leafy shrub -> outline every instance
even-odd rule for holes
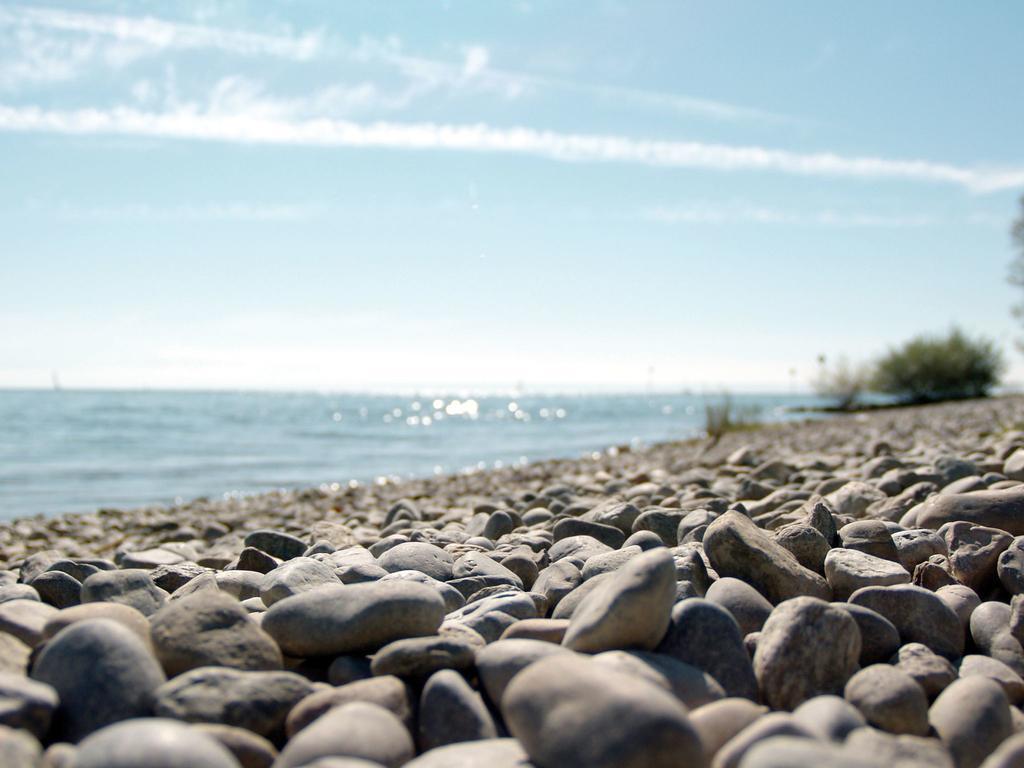
[[[725,394],[719,402],[705,402],[705,432],[715,443],[727,432],[754,428],[761,423],[761,408],[755,404],[751,404],[741,407],[735,406],[730,396]]]
[[[862,366],[852,364],[844,357],[840,357],[832,368],[826,367],[824,355],[820,358],[821,366],[817,375],[812,383],[814,390],[818,395],[831,399],[834,403],[834,407],[840,410],[849,410],[853,408],[868,383],[868,371]]]
[[[990,340],[982,338],[972,339],[955,327],[947,336],[919,336],[890,351],[877,362],[871,384],[876,391],[894,395],[908,402],[917,403],[985,396],[998,383],[1005,365],[1001,351]]]

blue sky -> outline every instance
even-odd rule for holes
[[[1004,282],[1011,251],[1008,230],[1024,188],[1023,105],[1014,85],[1024,66],[1024,6],[1018,3],[624,2],[101,2],[15,4],[0,4],[0,386],[48,386],[54,369],[66,386],[316,389],[506,388],[520,382],[533,389],[678,388],[786,389],[807,385],[819,354],[864,361],[917,332],[941,332],[955,323],[1005,344],[1013,379],[1024,382],[1024,358],[1013,349],[1016,290]]]

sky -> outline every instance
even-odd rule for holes
[[[471,388],[484,390],[801,389],[814,377],[820,356],[864,363],[917,333],[942,333],[954,325],[995,340],[1006,350],[1010,382],[1024,382],[1024,356],[1013,344],[1024,331],[1009,312],[1021,291],[1005,282],[1013,252],[1008,232],[1024,192],[1024,106],[1016,82],[1024,68],[1024,5],[1017,2],[616,2],[612,0],[387,2],[342,0],[16,3],[0,2],[0,387],[49,387],[55,372],[64,387],[367,390]]]

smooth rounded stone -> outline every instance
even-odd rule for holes
[[[958,768],[976,768],[1013,732],[1009,703],[1002,688],[998,683],[983,677],[970,677],[955,681],[934,702],[929,712],[929,722],[941,740],[952,754]]]
[[[466,604],[466,599],[460,592],[449,584],[437,580],[419,571],[408,570],[389,573],[381,577],[380,582],[399,581],[406,581],[420,583],[435,589],[441,596],[445,604],[445,610],[449,613],[457,610]]]
[[[695,709],[726,697],[724,690],[718,682],[708,674],[690,665],[663,654],[640,651],[612,650],[600,653],[593,657],[594,660],[626,674],[634,675],[647,680],[670,692],[689,709]]]
[[[1018,732],[1004,741],[982,764],[981,768],[1020,768],[1024,763],[1024,732]]]
[[[270,607],[264,616],[262,627],[276,642],[285,654],[298,657],[333,656],[357,652],[371,652],[395,640],[434,634],[445,617],[445,605],[438,592],[427,586],[413,582],[393,581],[350,585],[326,586],[288,598]]]
[[[918,527],[936,529],[949,522],[961,521],[1005,531],[1012,536],[1024,535],[1024,485],[1008,489],[980,491],[960,494],[938,494],[911,508],[900,521],[901,526],[907,528]]]
[[[831,768],[885,768],[882,763],[862,753],[856,754],[838,745],[823,743],[801,737],[787,736],[773,736],[754,744],[746,753],[739,768],[804,768],[808,766],[827,766]]]
[[[497,728],[479,693],[473,690],[462,675],[451,669],[442,669],[431,676],[424,685],[420,700],[418,724],[418,744],[423,751],[454,743],[497,738]]]
[[[730,511],[723,514],[708,527],[703,539],[703,549],[714,570],[721,576],[735,577],[755,587],[772,603],[776,604],[792,597],[807,595],[830,599],[831,591],[823,578],[800,564],[795,557],[745,515],[735,511]]]
[[[514,573],[522,580],[525,589],[531,589],[536,581],[540,570],[536,561],[533,555],[526,552],[513,552],[513,553],[501,559],[500,564]]]
[[[929,699],[934,699],[957,678],[957,670],[949,660],[937,654],[921,643],[908,643],[900,648],[895,658],[895,667],[906,673],[918,683]]]
[[[76,605],[81,602],[81,584],[72,576],[61,571],[47,571],[33,578],[29,585],[39,594],[42,601],[59,609]]]
[[[154,693],[154,711],[158,716],[191,722],[219,723],[244,728],[275,742],[283,740],[285,720],[292,707],[314,690],[307,678],[291,672],[277,671],[251,672],[218,667],[201,667],[184,673],[160,686]]]
[[[192,730],[212,737],[229,751],[242,768],[271,768],[278,752],[272,743],[266,739],[245,729],[227,725],[212,723],[196,723],[191,726]]]
[[[421,572],[436,580],[444,582],[452,578],[454,559],[450,553],[434,545],[422,542],[406,542],[398,545],[388,550],[379,557],[378,564],[388,572],[393,572],[409,570]]]
[[[686,708],[674,697],[657,686],[617,672],[581,655],[542,659],[515,676],[501,699],[501,710],[510,731],[521,742],[532,762],[540,766],[585,765],[591,768],[676,768],[680,765],[704,765],[703,749],[699,737],[689,721]]]
[[[755,589],[748,584],[738,579],[730,577],[723,577],[712,583],[704,595],[706,599],[728,610],[738,624],[743,635],[760,630],[772,611],[772,605]]]
[[[970,617],[973,612],[981,603],[980,597],[971,589],[963,585],[954,584],[940,587],[935,593],[944,603],[954,611],[960,620],[965,630],[969,629]]]
[[[41,598],[38,591],[28,584],[18,583],[0,586],[0,604],[15,600],[29,600],[37,602],[41,602]]]
[[[1018,673],[1024,675],[1024,649],[1010,631],[1011,608],[1007,604],[995,601],[983,602],[972,614],[970,622],[970,634],[976,646],[984,653],[1005,663]]]
[[[845,599],[858,589],[868,586],[885,586],[893,584],[907,584],[911,582],[911,574],[898,563],[852,549],[835,548],[830,550],[824,561],[825,576],[837,599]]]
[[[14,636],[0,631],[0,673],[10,673],[22,676],[26,675],[32,648]]]
[[[656,651],[702,670],[712,676],[722,687],[728,696],[758,700],[758,687],[750,657],[747,653],[740,627],[726,609],[705,599],[693,598],[678,602],[671,610],[669,627]]]
[[[372,659],[371,670],[374,675],[393,675],[401,678],[424,679],[441,670],[448,669],[460,671],[467,671],[473,668],[475,661],[475,647],[467,641],[447,637],[438,636],[401,639],[388,644],[376,652]]]
[[[333,686],[341,686],[354,681],[370,678],[372,675],[370,658],[359,655],[343,655],[334,659],[329,666],[327,673],[328,682]]]
[[[834,602],[833,606],[846,612],[854,619],[860,632],[861,642],[860,665],[865,666],[876,663],[887,662],[900,647],[900,636],[895,626],[880,614],[863,606],[840,602]]]
[[[379,763],[388,768],[397,768],[410,761],[416,755],[413,741],[407,729],[393,713],[376,705],[363,702],[351,702],[333,708],[291,738],[281,752],[274,768],[300,768],[319,758],[336,756],[361,758]]]
[[[562,646],[538,640],[517,639],[495,641],[476,653],[477,670],[483,689],[490,701],[496,705],[500,703],[506,688],[511,680],[521,671],[535,662],[550,656],[565,658],[572,656],[572,652]]]
[[[852,480],[835,491],[825,496],[825,500],[831,505],[837,515],[848,516],[856,518],[861,518],[872,504],[887,499],[886,494],[871,484],[857,480]]]
[[[289,713],[286,722],[286,733],[290,738],[333,708],[353,702],[370,703],[388,710],[409,727],[413,720],[414,703],[411,697],[409,687],[399,678],[392,676],[382,676],[354,682],[334,688],[318,690],[300,701]]]
[[[576,518],[564,518],[556,523],[552,529],[553,540],[556,542],[569,537],[582,535],[589,536],[614,549],[622,548],[627,535],[618,527]]]
[[[667,550],[657,549],[639,555],[625,564],[585,598],[574,611],[562,643],[566,648],[587,653],[597,653],[605,650],[631,648],[651,650],[662,640],[668,627],[670,611],[675,600],[676,583],[674,562]]]
[[[874,610],[890,621],[897,628],[902,643],[921,642],[937,653],[952,659],[959,658],[963,654],[964,640],[963,628],[957,615],[939,598],[932,592],[914,585],[866,586],[853,593],[848,602]]]
[[[997,576],[1004,589],[1012,595],[1024,593],[1024,536],[1018,536],[1012,540],[1011,544],[1000,554],[997,560]]]
[[[971,654],[963,657],[958,668],[959,678],[965,678],[976,676],[986,677],[995,681],[1001,686],[1011,704],[1017,704],[1024,700],[1024,679],[1007,665],[997,659],[982,655]]]
[[[584,535],[577,535],[565,538],[553,543],[548,552],[550,562],[554,563],[567,559],[582,569],[585,562],[591,557],[613,551],[613,548],[590,536]]]
[[[82,583],[81,594],[81,603],[106,602],[128,605],[136,609],[144,615],[149,617],[167,602],[168,593],[156,586],[147,570],[141,569],[126,569],[113,571],[102,571],[90,576]]]
[[[758,641],[753,666],[763,700],[774,709],[791,710],[806,700],[822,694],[838,694],[857,667],[861,648],[860,633],[856,623],[848,613],[816,598],[800,597],[778,604],[765,624]]]
[[[339,583],[333,568],[317,560],[300,556],[291,559],[264,575],[260,583],[260,598],[268,608],[277,602],[291,596],[307,592],[325,585],[335,585]]]
[[[236,570],[251,571],[266,574],[283,564],[281,560],[259,549],[247,545],[239,554],[235,567]]]
[[[657,534],[652,531],[646,530],[641,530],[630,534],[625,540],[621,546],[623,547],[632,546],[638,546],[645,551],[665,546],[665,544]]]
[[[831,695],[820,695],[807,700],[793,711],[793,718],[821,740],[842,743],[850,733],[868,724],[865,718],[859,709],[842,697]]]
[[[0,764],[5,768],[37,768],[43,751],[39,741],[33,736],[27,732],[0,725]]]
[[[945,542],[935,531],[928,529],[913,529],[896,532],[890,535],[897,549],[900,564],[909,572],[933,555],[948,555]]]
[[[948,560],[953,574],[959,582],[980,593],[985,593],[992,587],[998,584],[997,563],[1001,554],[1012,544],[1013,538],[1006,532],[992,528],[964,522],[952,522],[941,527],[939,533],[947,544]]]
[[[85,562],[81,560],[61,559],[49,565],[46,569],[48,571],[59,571],[64,572],[71,576],[80,582],[84,581],[88,576],[101,570],[112,570],[117,568],[110,563],[105,563],[101,569],[97,564]]]
[[[518,621],[505,629],[500,639],[531,639],[560,644],[569,626],[569,619],[555,619],[539,618],[537,619],[526,619]]]
[[[210,569],[205,572],[197,575],[176,589],[169,597],[168,601],[175,601],[200,591],[220,591],[218,577],[222,576],[235,578],[242,577],[252,577],[258,581],[260,575],[245,571],[236,571],[216,572]],[[223,590],[240,600],[245,598],[239,597],[230,589]],[[255,593],[258,595],[258,588]]]
[[[201,592],[170,603],[151,617],[150,633],[155,654],[169,677],[198,667],[219,666],[242,670],[277,670],[282,668],[282,655],[274,640],[251,619],[246,609],[230,596],[219,592]]]
[[[21,728],[31,733],[38,739],[44,738],[50,726],[52,716],[59,703],[58,694],[54,688],[46,684],[15,673],[0,672],[0,725],[12,728]]]
[[[296,557],[302,556],[307,548],[307,544],[299,538],[283,532],[263,529],[251,532],[244,539],[245,546],[255,548],[281,560],[289,560]]]
[[[937,738],[908,735],[895,735],[870,727],[864,727],[851,732],[845,743],[845,751],[855,755],[870,756],[880,768],[888,768],[893,765],[899,768],[956,768],[950,754]]]
[[[504,510],[496,510],[489,515],[481,533],[483,537],[495,542],[499,540],[501,537],[511,533],[516,526],[516,522],[510,514]]]
[[[81,742],[72,763],[72,768],[239,768],[239,763],[223,745],[211,736],[177,721],[161,718],[140,718],[114,724],[97,731]]]
[[[343,757],[332,756],[319,758],[309,763],[304,764],[301,768],[384,768],[381,764],[375,761],[371,761],[353,757]]]
[[[717,751],[711,763],[711,768],[739,768],[748,752],[761,741],[777,736],[790,736],[806,739],[814,739],[814,734],[787,712],[772,712],[762,716],[736,734]]]
[[[77,747],[67,743],[60,742],[49,745],[44,752],[37,768],[73,768],[74,760],[77,753]]]
[[[678,528],[686,513],[676,510],[661,508],[652,508],[644,511],[634,520],[632,531],[650,530],[661,538],[666,547],[674,547],[678,542]]]
[[[564,597],[551,612],[551,617],[558,619],[570,619],[577,608],[587,596],[599,588],[599,586],[612,577],[612,573],[605,573],[593,577],[589,580],[581,583],[578,587]]]
[[[697,732],[703,746],[706,762],[710,764],[715,754],[731,739],[762,716],[768,712],[767,708],[744,698],[731,697],[712,702],[693,711],[689,715],[691,723]]]
[[[52,686],[57,692],[60,703],[53,720],[50,737],[76,742],[94,731],[119,721],[151,715],[154,692],[165,680],[164,673],[146,645],[130,630],[111,619],[88,619],[73,624],[62,630],[46,643],[33,666],[31,678]]]
[[[87,603],[60,610],[50,616],[43,628],[42,634],[44,640],[50,639],[63,629],[75,623],[86,620],[100,618],[112,620],[121,624],[136,634],[147,646],[151,643],[149,622],[145,616],[132,606],[115,603]]]
[[[487,555],[471,551],[455,560],[452,566],[452,579],[465,579],[478,577],[493,578],[515,586],[521,590],[524,586],[519,576]]]
[[[150,572],[150,576],[156,586],[169,593],[173,593],[197,576],[210,572],[210,570],[191,562],[182,562],[178,564],[159,566]]]
[[[913,678],[896,667],[885,664],[875,664],[858,671],[847,681],[844,691],[844,698],[858,708],[870,724],[890,733],[925,736],[928,732],[928,700],[924,690]]]
[[[58,613],[58,609],[52,606],[36,600],[17,599],[0,604],[0,633],[8,634],[33,648],[37,646],[43,639],[43,629],[47,621]]]
[[[883,520],[868,519],[855,521],[845,525],[839,529],[839,536],[843,548],[862,552],[877,557],[899,563],[898,551],[887,524]]]
[[[1011,635],[1020,642],[1024,642],[1024,596],[1016,595],[1011,598],[1010,607],[1009,624],[1008,628]]]
[[[530,768],[527,755],[517,740],[513,738],[498,738],[470,742],[453,744],[431,749],[405,765],[405,768],[482,768]]]
[[[389,574],[386,570],[373,563],[360,563],[362,562],[335,568],[334,571],[337,580],[344,584],[350,584],[365,583],[379,580]]]
[[[793,554],[801,565],[819,574],[823,573],[824,561],[831,547],[823,535],[813,526],[807,523],[792,523],[776,530],[775,535],[776,542]]]
[[[614,572],[644,552],[638,547],[629,547],[594,556],[587,560],[581,572],[582,577],[584,581],[600,574]]]
[[[123,569],[142,569],[151,570],[159,566],[176,564],[186,561],[182,555],[160,548],[151,549],[125,553],[119,562]]]
[[[541,570],[532,588],[533,590],[545,595],[552,610],[556,609],[560,602],[582,583],[582,575],[580,569],[572,562],[568,560],[562,560],[551,564]]]

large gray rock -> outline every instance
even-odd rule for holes
[[[938,738],[891,734],[872,727],[864,727],[851,732],[845,743],[845,750],[851,754],[870,758],[881,768],[957,768],[950,754]]]
[[[797,596],[808,595],[830,600],[831,594],[828,585],[822,577],[801,565],[793,555],[747,517],[739,512],[730,511],[723,514],[708,527],[703,539],[703,548],[712,566],[720,576],[732,576],[752,585],[774,604]]]
[[[253,547],[281,560],[289,560],[302,555],[306,550],[307,544],[299,538],[287,533],[273,530],[262,529],[248,533],[243,543],[248,547]]]
[[[32,672],[32,678],[51,686],[57,691],[60,701],[51,730],[51,737],[74,742],[103,727],[130,718],[145,717],[152,713],[154,691],[165,681],[164,672],[149,650],[135,634],[120,624],[108,619],[91,619],[73,624],[60,632],[48,642],[36,660]]]
[[[814,597],[799,597],[782,603],[776,607],[762,629],[753,661],[753,666],[763,700],[775,709],[791,710],[806,700],[822,694],[838,694],[857,667],[861,648],[860,634],[856,622],[844,611]]]
[[[767,708],[744,698],[725,698],[705,705],[691,712],[689,716],[691,723],[696,730],[703,746],[706,761],[710,764],[716,753],[735,736],[767,712]]]
[[[285,733],[285,720],[293,706],[314,691],[311,682],[296,673],[279,671],[253,672],[217,667],[202,667],[184,673],[162,685],[154,691],[155,700],[154,711],[158,716],[191,722],[219,723],[244,728],[275,742],[283,741]]]
[[[434,634],[445,617],[445,604],[438,592],[425,585],[403,581],[392,581],[336,586],[325,586],[287,599],[273,605],[266,613],[261,626],[274,639],[285,654],[298,657],[333,656],[356,652],[371,652],[395,640]]]
[[[725,698],[725,691],[719,683],[706,672],[664,654],[641,651],[613,650],[594,655],[593,659],[623,673],[647,680],[672,693],[689,709],[697,709],[711,702]]]
[[[852,732],[867,725],[864,715],[846,699],[833,695],[822,695],[806,700],[792,712],[794,720],[823,740],[843,743]]]
[[[733,616],[739,626],[743,636],[760,630],[772,611],[772,605],[755,589],[748,584],[738,579],[730,577],[723,577],[711,584],[705,594],[706,599],[723,607]]]
[[[410,688],[401,680],[393,676],[383,676],[351,682],[337,687],[321,688],[303,699],[289,712],[286,722],[286,733],[290,738],[313,722],[326,712],[335,707],[354,702],[371,703],[390,711],[404,723],[407,728],[411,727],[415,707]]]
[[[977,768],[1013,731],[1009,702],[1001,687],[994,681],[979,676],[954,681],[936,700],[929,711],[929,721],[939,737],[953,755],[958,768]]]
[[[6,768],[38,768],[42,752],[42,748],[38,740],[27,731],[19,730],[0,725],[0,764]]]
[[[297,557],[289,560],[265,574],[260,583],[260,597],[265,605],[269,607],[281,600],[302,593],[310,591],[324,585],[335,585],[339,583],[333,569],[329,565],[308,557]]]
[[[212,737],[229,751],[243,768],[270,768],[279,753],[272,743],[263,737],[242,728],[220,724],[198,723],[191,726],[192,730]]]
[[[457,580],[470,579],[474,577],[482,577],[494,579],[496,583],[506,583],[523,590],[523,582],[519,576],[487,555],[475,552],[470,552],[455,560],[452,566],[452,578]]]
[[[234,598],[219,592],[200,592],[168,604],[151,617],[151,636],[154,650],[166,673],[171,676],[203,666],[220,666],[244,670],[269,670],[280,669],[282,665],[281,653],[273,639],[252,620],[246,610]]]
[[[965,678],[979,676],[993,680],[1001,686],[1011,704],[1017,704],[1024,699],[1024,679],[1006,664],[994,658],[977,654],[973,654],[963,657],[958,668],[959,678]]]
[[[17,674],[0,672],[0,725],[23,729],[31,733],[38,739],[44,738],[50,726],[52,716],[59,703],[58,695],[55,689],[49,685]]]
[[[432,636],[397,640],[388,644],[375,653],[371,665],[372,673],[377,676],[388,675],[422,681],[437,671],[446,669],[470,672],[474,665],[476,647],[467,641],[456,637]]]
[[[939,654],[954,659],[962,655],[964,643],[964,630],[959,618],[943,601],[932,592],[914,585],[893,585],[883,587],[875,586],[861,588],[851,595],[849,602],[855,605],[861,605],[882,615],[896,627],[903,643],[920,642]]]
[[[473,690],[462,675],[453,670],[446,669],[433,674],[427,681],[421,694],[418,723],[419,746],[425,751],[453,743],[497,738],[497,730],[493,719],[479,693]]]
[[[16,599],[0,604],[0,634],[5,633],[32,647],[38,645],[43,638],[43,630],[48,620],[58,613],[58,609],[50,605],[34,600]]]
[[[948,522],[961,521],[998,529],[1015,536],[1024,535],[1024,486],[1000,490],[990,490],[959,494],[937,494],[911,509],[899,522],[903,528],[919,528],[937,529]]]
[[[699,597],[678,602],[672,609],[670,626],[658,648],[659,652],[702,670],[712,676],[723,688],[728,696],[758,700],[757,682],[739,627],[728,611],[714,603]]]
[[[549,656],[569,657],[573,653],[562,646],[543,641],[526,639],[510,639],[493,642],[477,652],[476,664],[483,690],[493,704],[499,705],[508,683],[520,672],[531,664]]]
[[[47,621],[43,629],[43,636],[47,641],[63,629],[77,622],[99,618],[108,619],[118,622],[136,634],[147,646],[151,645],[150,626],[148,619],[136,609],[124,604],[102,602],[84,604],[63,609],[52,615]]]
[[[28,665],[32,649],[26,644],[14,636],[0,631],[0,672],[24,676],[27,672]]]
[[[90,576],[82,583],[81,598],[82,603],[101,602],[117,603],[131,606],[146,616],[150,616],[163,606],[168,597],[167,593],[155,585],[148,571],[143,569],[123,569],[125,570],[101,571]]]
[[[921,643],[908,643],[900,648],[896,656],[894,666],[914,679],[930,699],[934,699],[957,678],[957,670],[949,660],[937,654]]]
[[[997,563],[1000,556],[1013,543],[1013,538],[1006,532],[992,528],[963,522],[955,522],[943,526],[940,532],[944,539],[948,549],[948,560],[953,574],[959,582],[969,587],[980,594],[987,593],[990,589],[998,584]]]
[[[1024,593],[1024,536],[1020,536],[1013,539],[1011,543],[999,556],[997,562],[997,575],[1003,587],[1012,595]]]
[[[888,662],[900,647],[900,636],[896,628],[890,621],[874,611],[859,605],[842,602],[833,602],[833,606],[847,612],[855,621],[860,631],[861,641],[861,652],[859,661],[862,666],[878,663]]]
[[[892,584],[905,584],[911,582],[911,574],[898,563],[852,549],[835,548],[830,550],[824,561],[825,576],[837,599],[844,599],[860,588],[868,586],[884,586]]]
[[[515,738],[498,738],[470,742],[454,744],[431,749],[405,765],[405,768],[482,768],[531,768],[525,751]]]
[[[365,759],[390,768],[397,768],[411,760],[415,753],[412,739],[404,724],[392,713],[376,705],[362,702],[353,702],[333,708],[289,740],[275,764],[275,768],[301,768],[322,757],[349,757]]]
[[[393,547],[381,555],[378,559],[379,565],[389,572],[409,570],[421,572],[435,579],[443,582],[452,578],[454,559],[450,553],[436,546],[423,542],[406,542]]]
[[[740,768],[744,761],[747,753],[758,744],[773,737],[782,736],[792,736],[808,740],[814,740],[814,734],[800,723],[790,712],[772,712],[761,717],[740,731],[717,751],[711,764],[711,768]]]
[[[847,682],[844,691],[844,697],[856,707],[872,725],[891,733],[924,736],[929,732],[928,715],[928,700],[922,687],[910,676],[896,667],[885,664],[876,664],[857,671]]]
[[[670,694],[655,685],[612,671],[595,661],[578,656],[544,658],[513,678],[502,699],[501,708],[505,721],[513,735],[522,743],[532,762],[539,766],[585,765],[591,768],[676,768],[680,765],[704,765],[703,747],[684,707]]]
[[[574,612],[562,644],[573,650],[590,653],[597,653],[605,650],[633,648],[648,650],[655,648],[664,636],[669,623],[669,614],[676,596],[675,568],[673,559],[666,549],[655,549],[638,555],[616,571],[580,603]]]
[[[141,718],[119,723],[103,728],[82,741],[75,755],[71,768],[240,768],[239,764],[228,750],[212,737],[177,721],[159,718]]]
[[[883,764],[864,753],[855,753],[833,744],[819,742],[805,738],[783,735],[767,738],[754,744],[745,754],[739,768],[805,768],[805,766],[828,766],[828,768],[886,768]]]

